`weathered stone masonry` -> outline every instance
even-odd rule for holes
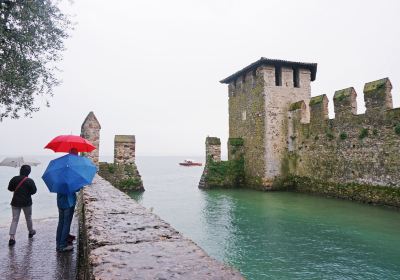
[[[356,93],[353,88],[337,91],[334,97],[335,119],[328,119],[328,98],[322,95],[311,98],[310,82],[316,79],[317,64],[294,62],[262,58],[220,82],[229,84],[229,139],[243,139],[243,156],[244,186],[261,189],[280,189],[289,187],[298,191],[310,192],[374,203],[400,207],[400,120],[400,109],[392,109],[391,82],[387,78],[366,84],[364,90],[365,105],[367,109],[365,114],[357,115]],[[208,171],[209,182],[205,181],[201,184],[212,188],[212,177]],[[233,160],[228,146],[228,162]]]
[[[336,91],[334,97],[335,119],[328,119],[328,98],[324,95],[313,97],[310,102],[310,122],[302,120],[302,115],[306,114],[307,108],[302,104],[293,105],[288,114],[289,125],[288,146],[287,156],[283,163],[282,176],[290,179],[292,184],[300,191],[318,193],[366,202],[400,207],[400,108],[393,109],[391,92],[392,86],[388,78],[364,84],[364,97],[366,108],[365,114],[356,115],[357,106],[355,89],[351,88]]]
[[[80,198],[80,210],[79,279],[185,279],[221,279],[233,280],[244,279],[239,272],[218,262],[210,257],[192,241],[185,238],[167,223],[123,193],[116,189],[101,177],[96,176],[93,184],[82,190]]]
[[[90,153],[85,153],[83,154],[92,160],[99,168],[99,174],[116,187],[124,191],[144,191],[143,183],[135,162],[135,149],[136,141],[134,135],[116,135],[114,141],[114,163],[99,162],[100,131],[101,127],[99,122],[93,112],[90,112],[84,121],[81,127],[81,136],[93,143],[96,149]]]
[[[219,138],[215,137],[206,137],[206,164],[199,183],[199,188],[206,189],[214,187],[230,187],[235,186],[239,187],[244,185],[244,170],[243,147],[243,139],[238,139],[230,138],[228,142],[228,147],[231,160],[227,161],[221,161],[221,143]]]
[[[136,164],[135,159],[135,149],[136,141],[134,135],[116,135],[114,141],[114,163],[101,162],[99,168],[99,175],[103,177],[113,185],[123,191],[144,191],[143,183]]]
[[[287,112],[291,104],[297,101],[310,99],[311,90],[310,82],[315,79],[316,64],[291,62],[263,58],[220,82],[229,84],[229,138],[242,138],[244,142],[244,162],[246,178],[246,185],[254,187],[265,186],[271,186],[276,176],[280,174],[281,163],[284,156],[287,136]],[[232,158],[228,153],[228,159]],[[294,82],[294,72],[296,77]]]
[[[91,111],[85,119],[81,127],[81,136],[86,139],[90,141],[96,148],[95,150],[89,153],[83,153],[83,155],[89,158],[98,166],[99,162],[99,151],[100,137],[100,133],[101,127],[99,122],[93,112],[92,113]]]

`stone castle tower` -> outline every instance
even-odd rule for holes
[[[311,82],[316,79],[317,63],[306,63],[262,58],[219,82],[229,84],[229,138],[242,138],[244,142],[244,167],[248,185],[270,185],[276,177],[280,175],[282,162],[287,144],[288,133],[287,114],[292,103],[304,100],[307,107],[311,96]],[[233,158],[228,149],[228,159]],[[309,119],[309,115],[305,115],[305,120]]]
[[[89,153],[85,153],[85,157],[86,156],[89,158],[98,166],[99,162],[99,154],[100,134],[101,126],[99,122],[93,112],[91,111],[87,116],[82,124],[81,129],[81,136],[91,142],[96,148],[95,150]]]

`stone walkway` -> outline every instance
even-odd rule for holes
[[[0,226],[0,279],[14,280],[47,279],[51,280],[66,279],[76,279],[77,250],[76,243],[73,253],[57,253],[55,249],[55,239],[57,223],[57,219],[34,220],[34,227],[37,233],[32,239],[28,239],[28,234],[23,214],[21,214],[20,223],[18,227],[16,239],[16,243],[11,249],[8,245],[9,234],[8,236],[8,226]],[[77,221],[73,220],[72,233],[76,233],[78,228]]]

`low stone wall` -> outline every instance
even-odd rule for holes
[[[109,182],[115,187],[124,192],[135,191],[144,191],[143,182],[140,175],[137,167],[135,163],[126,164],[120,163],[115,163],[99,162],[99,170],[98,174]]]
[[[346,184],[336,183],[314,179],[309,177],[301,177],[292,175],[275,181],[274,190],[286,190],[307,193],[329,197],[333,197],[342,199],[358,201],[364,203],[392,207],[400,209],[400,188],[394,187],[353,183]]]
[[[218,262],[210,257],[192,241],[185,238],[167,223],[123,193],[99,176],[96,176],[92,185],[88,186],[80,194],[80,256],[79,279],[244,279],[237,271]]]

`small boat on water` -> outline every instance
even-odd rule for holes
[[[189,159],[185,160],[184,161],[179,163],[179,165],[184,166],[202,166],[202,163],[198,162],[194,162],[193,160],[187,160]]]

